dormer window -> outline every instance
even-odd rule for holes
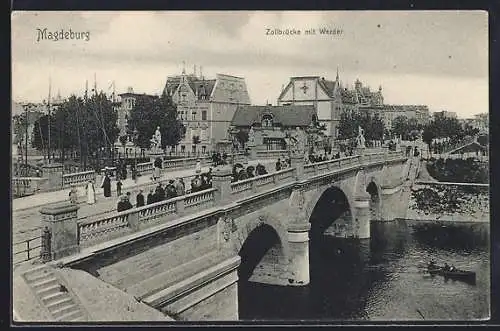
[[[273,118],[271,114],[264,114],[262,118],[262,127],[272,127],[273,125]]]

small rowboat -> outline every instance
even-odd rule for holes
[[[433,267],[428,267],[427,270],[431,275],[439,275],[445,277],[445,279],[462,280],[460,281],[470,282],[474,282],[475,284],[476,278],[476,273],[472,271],[466,271],[457,269],[451,270],[447,270],[443,267],[439,266],[435,266]]]

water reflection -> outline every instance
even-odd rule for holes
[[[396,222],[376,222],[372,223],[371,240],[342,239],[325,236],[310,241],[310,285],[303,287],[280,287],[241,281],[239,285],[240,318],[264,320],[277,319],[300,320],[444,320],[480,319],[489,316],[489,260],[488,225],[460,225],[452,227],[419,227],[413,222],[400,221]],[[422,262],[432,258],[439,262],[447,261],[462,269],[477,271],[477,284],[472,285],[459,281],[446,280],[442,277],[430,277],[417,267]]]

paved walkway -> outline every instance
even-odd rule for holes
[[[13,243],[40,236],[40,208],[49,204],[68,200],[68,195],[69,189],[59,191],[51,192],[34,195],[30,197],[21,198],[21,199],[30,198],[36,201],[30,202],[32,207],[23,209],[13,210]],[[116,212],[116,207],[118,200],[115,181],[112,182],[112,196],[108,198],[104,197],[100,188],[96,189],[96,203],[92,205],[86,204],[84,188],[79,190],[79,203],[78,218],[83,219],[91,217],[103,216],[107,214],[111,215]],[[132,204],[135,205],[135,197],[140,187],[142,189],[146,198],[150,188],[156,187],[157,183],[151,181],[149,176],[140,176],[137,183],[129,179],[123,181],[122,193],[130,192],[132,197]],[[186,189],[190,189],[190,178],[195,175],[194,169],[188,169],[184,170],[170,171],[162,173],[161,182],[178,177],[183,177],[186,185]],[[274,172],[274,160],[260,160],[256,161],[249,161],[249,165],[255,165],[260,162],[261,164],[265,165],[269,172]],[[208,171],[209,166],[204,166],[201,171]]]

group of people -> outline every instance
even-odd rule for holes
[[[455,266],[453,265],[449,266],[446,262],[442,268],[437,265],[436,264],[434,260],[431,260],[428,264],[428,269],[431,270],[440,269],[440,267],[443,271],[447,271],[452,272],[457,270]]]
[[[191,193],[193,193],[208,189],[212,187],[212,168],[209,168],[209,171],[205,173],[197,173],[193,179],[191,181]]]
[[[268,173],[264,165],[263,165],[259,163],[254,167],[255,166],[248,166],[245,168],[242,164],[238,163],[233,166],[231,182],[235,182],[258,176],[264,175]]]
[[[277,162],[275,164],[275,169],[276,171],[280,171],[285,169],[289,167],[291,167],[291,161],[290,157],[286,156],[287,157],[278,158]]]
[[[213,166],[215,167],[219,165],[226,165],[228,156],[226,152],[222,153],[222,154],[218,152],[212,154],[212,158]]]

